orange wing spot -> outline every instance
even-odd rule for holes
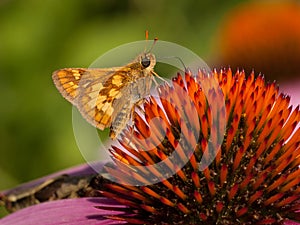
[[[101,111],[103,111],[103,109],[102,109],[104,105],[103,102],[97,102],[96,104],[97,109]],[[93,108],[95,105],[95,104],[92,106]]]
[[[70,79],[66,78],[61,78],[60,81],[61,85],[62,84],[68,83]]]
[[[101,118],[101,122],[100,120],[101,124],[106,125],[108,125],[110,123],[111,115],[106,114]]]
[[[74,74],[79,74],[80,72],[80,71],[76,69],[72,69],[71,72]]]
[[[96,113],[96,114],[91,117],[93,117],[94,116],[94,120],[98,122],[102,121],[101,120],[101,116],[100,113]]]
[[[120,91],[113,88],[113,90],[112,88],[109,92],[109,96],[111,97],[114,97],[118,95],[120,92]]]
[[[96,127],[101,130],[104,130],[107,126],[107,124],[105,124],[102,122],[103,118],[101,114],[100,113],[96,113],[95,117],[94,118],[94,122],[96,123]]]
[[[116,76],[113,76],[112,80],[112,84],[117,86],[121,86],[123,84],[122,80],[123,82],[123,76],[118,75],[114,75]]]
[[[73,75],[77,81],[78,80],[79,80],[81,76],[79,73],[74,73]]]
[[[70,82],[63,84],[64,89],[67,89],[72,87],[73,89],[74,87],[74,82]]]
[[[106,100],[107,100],[107,97],[102,95],[99,95],[97,98],[97,106],[101,104]],[[99,106],[98,108],[100,108]]]
[[[61,70],[57,72],[57,76],[60,78],[62,78],[66,77],[67,73],[65,70]]]
[[[111,103],[106,102],[101,109],[104,113],[105,112],[110,108],[111,108]]]

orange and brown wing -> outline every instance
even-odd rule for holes
[[[128,74],[130,73],[130,68],[120,67],[122,68],[96,69],[86,69],[78,68],[74,69],[72,68],[62,69],[54,72],[52,76],[55,84],[62,95],[69,101],[78,108],[84,118],[92,125],[102,130],[105,128],[110,126],[112,119],[116,111],[113,106],[113,101],[122,101],[122,90],[129,80]]]

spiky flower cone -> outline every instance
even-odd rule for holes
[[[112,147],[111,152],[117,164],[122,164],[124,169],[120,170],[116,167],[107,167],[107,171],[120,182],[104,182],[104,186],[100,186],[100,192],[105,196],[112,198],[128,206],[127,213],[122,216],[111,216],[117,220],[124,220],[131,224],[283,224],[291,220],[300,222],[300,216],[297,212],[300,208],[299,196],[300,190],[300,153],[299,105],[294,110],[289,104],[289,97],[279,93],[275,83],[265,84],[263,77],[259,76],[255,79],[254,72],[247,77],[244,72],[237,72],[233,76],[230,69],[219,72],[215,71],[211,75],[218,81],[224,97],[225,103],[214,116],[209,104],[218,104],[218,98],[214,103],[209,103],[198,81],[204,81],[209,75],[201,71],[194,79],[189,71],[185,75],[185,79],[179,74],[173,81],[172,87],[167,85],[160,87],[160,99],[151,98],[144,106],[145,119],[138,115],[135,119],[136,130],[133,135],[129,130],[120,140],[122,147]],[[124,184],[124,179],[128,181],[133,180],[147,182],[163,176],[169,177],[156,183],[139,186]],[[182,161],[187,158],[187,162],[182,168],[178,168],[179,160],[175,163],[168,158],[176,149]],[[215,118],[226,118],[224,125],[225,129],[223,133],[218,132],[221,127],[213,126]],[[162,161],[166,162],[167,168],[165,174],[161,174],[157,169],[148,165],[154,165]],[[160,117],[162,126],[151,126],[149,122],[153,117]],[[213,161],[201,170],[200,163],[203,157],[208,163],[210,156],[214,156]],[[217,90],[212,87],[208,93],[213,99],[218,97]],[[223,140],[220,145],[212,145],[216,140],[211,135],[216,131],[217,139]],[[192,146],[196,146],[190,156],[186,153]],[[162,141],[159,139],[164,127],[165,132]],[[195,117],[191,107],[195,107],[196,112]],[[177,171],[174,175],[168,176],[173,170]],[[139,166],[132,170],[129,166]],[[152,149],[145,152],[145,147]],[[209,83],[201,82],[201,84],[209,85]],[[186,95],[182,96],[183,91]]]

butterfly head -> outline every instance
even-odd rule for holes
[[[156,59],[154,55],[155,54],[149,53],[144,53],[139,56],[139,62],[143,69],[146,69],[153,70],[154,67],[156,63]]]

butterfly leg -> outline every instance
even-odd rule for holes
[[[143,112],[143,110],[141,106],[145,101],[145,99],[142,99],[140,100],[134,104],[134,106],[132,107],[130,115],[131,121],[133,121],[133,126],[131,128],[131,134],[127,144],[129,147],[130,145],[131,144],[134,137],[134,126],[135,126],[134,122],[137,115],[136,109],[137,109],[142,112]]]
[[[166,83],[168,83],[167,80],[166,80],[157,74],[156,72],[152,71],[153,75],[154,75],[161,80],[165,82]],[[157,81],[156,81],[154,76],[152,78],[154,82],[156,85],[157,87],[158,85]]]

